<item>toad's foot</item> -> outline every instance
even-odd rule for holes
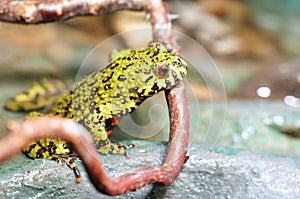
[[[112,143],[107,139],[104,141],[102,141],[98,142],[98,152],[100,152],[102,154],[117,154],[124,155],[127,157],[125,158],[130,158],[130,157],[126,150],[132,148],[137,147],[137,145],[135,144],[130,144],[126,145],[114,143]]]
[[[58,165],[61,166],[65,163],[73,172],[75,176],[77,184],[78,183],[80,183],[81,179],[81,175],[79,170],[75,162],[75,158],[76,159],[78,158],[70,157],[66,157],[64,158],[58,158],[57,161]]]

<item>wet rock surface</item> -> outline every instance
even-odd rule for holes
[[[116,198],[215,198],[296,198],[300,197],[300,187],[298,177],[300,174],[299,164],[300,160],[291,158],[258,154],[243,150],[220,147],[217,146],[212,149],[207,146],[200,143],[194,143],[189,146],[189,158],[180,174],[174,183],[167,186],[155,184],[147,186],[134,192],[127,193]],[[20,155],[1,165],[0,170],[0,198],[31,198],[35,197],[52,198],[112,198],[96,191],[88,179],[81,164],[78,163],[83,175],[82,183],[76,184],[72,172],[66,167],[58,167],[55,162],[43,160],[30,160]],[[140,147],[130,151],[132,159],[126,159],[121,156],[100,156],[106,170],[110,176],[117,176],[127,171],[133,170],[135,166],[148,164],[155,165],[160,163],[165,148],[165,144],[143,141],[130,141],[137,143]],[[200,155],[202,153],[207,155]]]

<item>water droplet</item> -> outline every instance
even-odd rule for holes
[[[283,125],[285,122],[283,116],[279,115],[275,115],[277,116],[273,116],[272,121],[273,119],[274,124],[279,125]]]
[[[264,98],[268,98],[271,94],[271,89],[269,87],[263,86],[264,87],[259,87],[256,91],[257,95],[260,97]]]
[[[284,98],[284,102],[285,104],[296,108],[300,107],[300,99],[293,96],[287,95],[289,96],[285,96]]]

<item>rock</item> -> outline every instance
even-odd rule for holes
[[[159,198],[163,197],[170,198],[268,198],[300,198],[298,178],[300,171],[298,167],[299,163],[299,159],[257,154],[248,151],[221,147],[216,147],[211,149],[206,145],[199,143],[192,143],[189,148],[189,158],[180,174],[174,183],[168,186],[156,185],[150,185],[136,191],[128,193],[117,198]],[[83,178],[81,184],[76,184],[72,172],[66,167],[58,167],[55,162],[43,160],[30,160],[21,155],[19,155],[0,166],[0,198],[30,198],[36,196],[47,198],[59,197],[68,198],[74,197],[79,198],[111,198],[98,192],[97,192],[87,178],[82,166],[78,163],[83,174]],[[101,156],[102,161],[106,170],[110,176],[117,176],[140,165],[155,165],[160,164],[165,147],[165,144],[145,141],[130,141],[137,143],[139,147],[130,151],[132,159],[126,159],[122,156]],[[199,154],[205,152],[205,156]]]

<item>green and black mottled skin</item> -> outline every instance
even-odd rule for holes
[[[129,146],[125,146],[111,142],[108,138],[108,133],[115,124],[115,120],[131,112],[147,98],[163,90],[169,89],[179,83],[186,76],[187,70],[187,64],[182,58],[170,54],[162,44],[158,43],[153,43],[147,48],[141,48],[134,50],[123,50],[116,54],[109,65],[105,68],[90,74],[77,84],[74,89],[60,97],[58,101],[50,110],[48,114],[49,115],[71,118],[76,122],[80,123],[86,127],[92,135],[96,146],[101,154],[122,154],[127,155],[126,150]],[[31,158],[41,158],[58,161],[61,165],[64,161],[73,170],[77,179],[80,179],[80,174],[74,162],[77,156],[66,142],[57,138],[45,138],[32,143],[24,149],[24,153]],[[6,108],[12,110],[33,110],[35,106],[27,102],[22,104],[22,100],[18,100],[19,98],[23,99],[27,96],[32,99],[36,100],[45,93],[37,84],[38,89],[32,88],[27,91],[15,96],[6,104]],[[25,118],[32,118],[42,116],[40,113],[32,112]],[[46,102],[42,102],[37,104],[46,104]],[[41,99],[46,100],[46,98]]]

